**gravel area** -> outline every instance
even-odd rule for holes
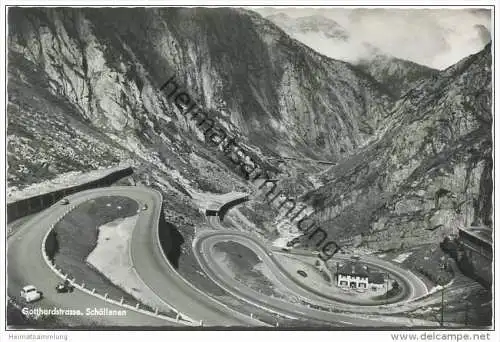
[[[76,278],[77,282],[85,281],[86,287],[91,288],[95,288],[96,292],[103,294],[108,293],[109,297],[118,300],[123,297],[125,302],[134,305],[138,302],[136,299],[125,291],[116,286],[95,268],[85,261],[89,254],[93,251],[97,244],[98,238],[98,227],[118,219],[132,216],[137,214],[138,206],[135,201],[125,197],[117,196],[106,196],[85,202],[80,205],[63,218],[55,227],[59,248],[55,255],[54,259],[56,264],[72,277]]]
[[[162,312],[174,315],[173,310],[147,286],[140,278],[134,270],[130,254],[130,242],[133,230],[136,224],[138,216],[136,215],[125,218],[120,218],[116,220],[99,227],[99,235],[96,248],[91,252],[87,258],[87,262],[97,269],[108,278],[111,282],[127,292],[144,304],[154,308],[158,308]]]

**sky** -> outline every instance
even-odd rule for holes
[[[324,36],[311,34],[294,37],[307,45],[330,57],[353,62],[367,57],[368,51],[365,43],[369,43],[390,55],[438,69],[443,69],[457,62],[467,56],[479,51],[490,41],[491,23],[491,14],[489,9],[450,9],[434,9],[360,8],[277,8],[268,7],[251,9],[265,16],[282,13],[294,18],[313,15],[321,15],[335,21],[346,29],[351,38],[348,43],[338,44],[333,44]]]

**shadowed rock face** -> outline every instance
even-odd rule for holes
[[[384,249],[398,248],[426,242],[435,242],[461,225],[491,225],[492,164],[491,65],[491,53],[489,44],[483,51],[467,58],[439,74],[439,76],[417,86],[398,102],[387,131],[375,142],[339,163],[323,174],[324,186],[304,196],[317,208],[316,218],[335,236],[350,236],[361,234],[366,245]]]
[[[185,132],[192,129],[202,139],[202,133],[178,111],[157,89],[174,74],[180,85],[184,85],[191,96],[200,106],[223,123],[230,131],[241,134],[247,143],[293,155],[299,154],[336,159],[363,144],[381,127],[389,104],[388,97],[375,81],[346,63],[326,58],[290,38],[274,25],[253,12],[231,9],[17,9],[9,11],[12,26],[9,32],[9,49],[14,63],[9,64],[11,77],[27,79],[28,83],[43,85],[54,97],[64,99],[76,117],[86,120],[99,130],[123,138],[131,135],[144,144],[156,139],[169,123]],[[150,133],[149,122],[155,130]]]
[[[278,154],[333,161],[338,164],[322,174],[317,183],[324,185],[303,197],[317,208],[317,218],[336,236],[366,235],[368,244],[385,248],[433,239],[468,214],[468,222],[490,224],[491,210],[491,54],[489,48],[442,72],[433,72],[407,87],[414,87],[399,99],[384,85],[358,67],[324,57],[289,37],[276,26],[253,12],[236,9],[165,8],[161,9],[111,9],[11,8],[9,12],[8,184],[25,185],[69,170],[87,170],[125,159],[139,160],[141,170],[155,182],[160,176],[168,180],[161,189],[185,207],[189,199],[178,190],[182,179],[194,183],[203,181],[221,192],[230,192],[234,184],[244,188],[243,180],[220,161],[224,156],[215,156],[204,144],[204,136],[194,122],[185,118],[173,103],[158,88],[174,74],[197,104],[261,157]]]

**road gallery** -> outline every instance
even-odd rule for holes
[[[272,178],[269,172],[260,167],[237,143],[235,136],[230,136],[227,131],[208,116],[191,96],[178,83],[173,74],[159,89],[166,95],[167,99],[173,103],[186,119],[191,114],[191,120],[195,121],[197,126],[201,129],[205,137],[205,141],[211,146],[216,148],[224,153],[232,162],[238,166],[247,179],[254,183],[264,180],[258,187],[258,191],[272,183],[272,188],[265,193],[265,200],[274,206],[276,198],[285,200],[277,207],[279,211],[286,205],[291,208],[286,212],[282,218],[287,218],[295,210],[296,204],[295,200],[287,197],[281,191],[271,199],[269,195],[274,193],[278,180]],[[310,220],[311,216],[303,212],[307,207],[304,206],[296,212],[288,221],[291,223],[298,219],[297,225],[299,230],[311,240],[315,241],[316,237],[319,236],[315,244],[315,248],[321,248],[319,257],[323,260],[327,261],[340,250],[340,246],[334,241],[328,241],[328,233],[320,227],[316,226],[314,222],[306,228],[302,227],[306,220]]]

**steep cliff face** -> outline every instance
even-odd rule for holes
[[[489,48],[440,73],[432,72],[407,87],[414,87],[396,102],[393,93],[359,67],[325,57],[292,39],[273,24],[253,12],[231,9],[170,8],[156,9],[127,9],[13,8],[9,10],[8,105],[8,185],[26,185],[66,171],[85,170],[130,159],[147,179],[172,195],[181,207],[190,201],[182,185],[213,192],[226,192],[233,189],[248,190],[248,185],[228,166],[227,157],[216,154],[204,144],[205,137],[195,123],[184,116],[158,88],[173,75],[202,109],[263,157],[277,154],[329,160],[338,163],[306,186],[325,184],[304,197],[317,208],[317,218],[337,237],[366,234],[365,243],[385,248],[432,240],[460,221],[490,224],[491,210],[491,54]],[[305,179],[313,169],[302,166],[301,172],[287,171]],[[291,188],[296,180],[291,176]]]
[[[196,103],[230,131],[241,136],[241,140],[257,148],[288,155],[306,154],[310,157],[325,157],[334,160],[348,154],[372,139],[383,125],[384,118],[390,105],[388,96],[373,80],[346,63],[328,59],[291,39],[274,25],[253,12],[230,9],[60,9],[40,9],[14,8],[9,11],[9,51],[10,55],[9,72],[12,82],[27,82],[30,87],[35,87],[32,78],[36,76],[36,86],[44,89],[40,97],[58,99],[67,106],[65,114],[100,132],[119,145],[118,150],[149,155],[153,146],[180,146],[191,140],[203,141],[204,137],[194,123],[182,116],[178,109],[158,90],[161,85],[174,74],[177,82],[185,88]],[[33,142],[15,138],[19,129],[16,124],[25,127],[31,124],[15,120],[15,115],[9,115],[10,135],[21,148],[28,149]],[[52,161],[62,156],[58,153],[48,152]],[[11,97],[11,106],[16,106],[16,100]],[[84,157],[83,149],[79,155],[82,161]],[[162,162],[153,156],[152,160]]]
[[[388,249],[429,242],[434,242],[460,225],[491,225],[492,159],[491,68],[491,48],[489,44],[483,51],[467,58],[413,89],[398,102],[387,130],[378,141],[339,163],[322,175],[325,186],[305,196],[317,207],[316,218],[335,236],[350,236],[361,234],[365,245],[376,248]]]

